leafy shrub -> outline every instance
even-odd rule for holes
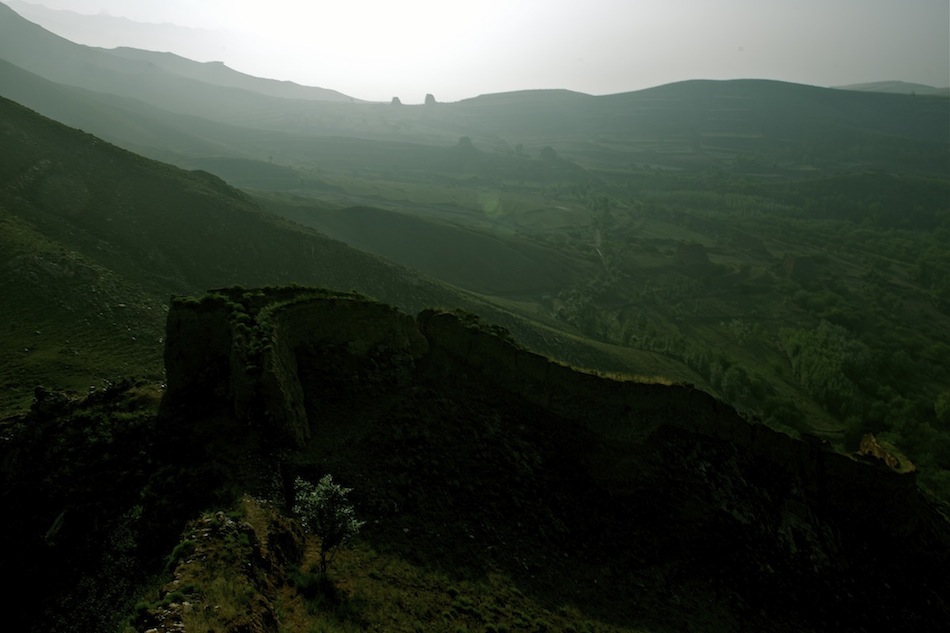
[[[181,542],[176,546],[166,560],[165,571],[169,572],[173,571],[180,561],[190,556],[194,553],[196,546],[195,542],[189,539]]]
[[[351,490],[334,483],[330,475],[326,475],[315,485],[300,478],[295,480],[296,499],[294,510],[299,516],[305,529],[317,536],[320,540],[320,564],[321,574],[325,575],[328,566],[332,561],[340,546],[347,545],[358,533],[364,522],[356,519],[355,512],[347,497]]]

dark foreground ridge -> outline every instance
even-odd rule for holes
[[[75,630],[95,630],[92,604],[129,602],[143,584],[168,581],[163,596],[179,590],[185,567],[211,555],[166,557],[184,532],[190,550],[205,547],[195,534],[226,534],[248,552],[243,561],[253,599],[220,630],[281,631],[280,588],[306,555],[302,533],[286,515],[292,479],[329,473],[352,489],[358,515],[367,522],[361,538],[376,556],[390,556],[421,569],[470,580],[505,578],[521,598],[542,605],[572,605],[548,616],[552,630],[596,621],[598,630],[873,630],[938,630],[949,618],[950,523],[941,507],[918,489],[914,468],[867,437],[860,454],[842,455],[818,440],[797,439],[747,420],[709,395],[688,385],[622,380],[569,368],[523,348],[505,332],[466,313],[431,309],[413,317],[357,295],[293,287],[259,290],[227,289],[171,302],[166,343],[167,388],[156,417],[133,414],[148,398],[148,387],[131,384],[73,403],[42,390],[29,417],[3,425],[3,512],[18,518],[5,528],[8,543],[23,543],[2,565],[33,563],[23,601],[37,609],[16,622],[48,627],[69,612]],[[485,612],[473,606],[453,611],[416,613],[388,630],[452,630],[487,626]],[[244,494],[274,509],[266,528],[199,513],[233,505]],[[133,630],[159,629],[186,616],[166,606],[139,609],[129,621]],[[45,595],[36,588],[65,556],[73,560]],[[63,438],[79,425],[84,435],[109,433],[110,442]],[[362,571],[386,585],[386,569]],[[545,630],[525,621],[524,630]]]

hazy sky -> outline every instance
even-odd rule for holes
[[[397,95],[406,103],[421,102],[427,92],[441,101],[453,101],[484,93],[533,88],[564,88],[595,94],[623,92],[686,79],[767,78],[826,86],[896,79],[945,87],[950,85],[950,2],[946,0],[522,0],[256,0],[26,0],[33,4],[91,14],[103,12],[136,20],[229,31],[219,34],[222,45],[210,55],[243,72],[335,89],[361,99],[386,101]],[[101,41],[84,42],[108,47],[120,44],[103,35]],[[183,53],[170,41],[167,50]]]

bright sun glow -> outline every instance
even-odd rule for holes
[[[91,15],[103,13],[155,24],[172,24],[191,29],[150,45],[202,61],[220,61],[248,73],[336,89],[361,99],[386,100],[398,95],[406,102],[419,102],[428,91],[441,100],[455,100],[488,92],[535,88],[565,88],[596,94],[627,91],[690,78],[760,77],[820,85],[834,85],[895,79],[945,86],[950,82],[950,5],[944,0],[835,0],[803,0],[786,3],[745,0],[491,0],[461,2],[445,0],[317,0],[304,2],[289,0],[27,0],[48,7]],[[101,32],[81,43],[104,46],[131,45],[117,33]],[[26,0],[0,0],[15,8]]]

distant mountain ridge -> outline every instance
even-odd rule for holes
[[[7,5],[0,4],[0,58],[52,81],[119,95],[136,97],[173,111],[195,110],[211,117],[217,111],[227,112],[229,102],[241,101],[252,107],[265,107],[269,98],[286,98],[350,102],[351,98],[336,91],[302,86],[292,83],[252,77],[215,63],[202,64],[173,55],[133,49],[110,50],[77,44],[50,32],[22,17]]]
[[[894,152],[884,146],[885,137],[897,137],[928,145],[912,151],[916,156],[932,156],[949,133],[947,101],[938,98],[914,99],[907,95],[837,90],[771,80],[693,81],[679,82],[633,92],[596,96],[564,90],[531,90],[486,95],[453,103],[395,108],[388,104],[357,102],[340,93],[253,77],[216,63],[198,63],[176,55],[125,48],[110,51],[75,44],[25,20],[4,4],[0,8],[0,58],[49,81],[142,102],[150,108],[207,120],[207,126],[226,124],[247,129],[292,135],[292,139],[343,137],[446,146],[464,135],[499,152],[513,152],[518,145],[553,145],[568,160],[624,155],[647,138],[663,138],[695,147],[707,144],[728,152],[753,150],[763,156],[785,151],[803,140],[821,146],[864,135],[863,145],[876,153],[866,164],[880,168]],[[313,153],[288,137],[274,143],[258,135],[250,148],[246,138],[211,154],[297,163],[315,160]],[[157,155],[137,141],[99,129],[113,141],[142,153]],[[169,159],[182,153],[179,148],[161,140],[161,133],[149,132]],[[36,101],[30,105],[51,117],[63,104],[49,103],[49,111]],[[187,126],[195,136],[205,138],[199,121],[191,120]],[[187,151],[186,156],[209,156],[208,152]],[[778,155],[774,160],[789,161],[789,155]],[[294,154],[280,155],[292,145]],[[134,135],[141,138],[143,129],[134,129]]]
[[[2,4],[6,4],[22,17],[67,40],[131,59],[140,54],[149,62],[183,76],[195,78],[221,86],[246,88],[272,96],[313,100],[350,101],[351,97],[330,89],[300,85],[293,82],[257,78],[230,69],[221,62],[198,62],[191,59],[217,60],[239,44],[229,31],[193,28],[170,24],[145,23],[104,14],[90,15],[14,0],[5,0]],[[113,44],[102,47],[89,44],[101,40],[106,34]],[[171,42],[181,54],[166,52]]]
[[[867,92],[876,92],[898,94],[909,94],[943,96],[950,96],[950,87],[936,87],[924,84],[893,80],[887,81],[852,84],[840,86],[833,86],[837,89]]]
[[[33,408],[29,416],[0,420],[0,485],[8,544],[4,568],[21,570],[9,601],[20,606],[91,567],[62,544],[112,553],[123,534],[107,517],[126,517],[144,530],[177,528],[165,499],[181,502],[180,517],[193,516],[192,495],[216,486],[232,457],[250,477],[261,464],[242,442],[254,423],[304,442],[314,421],[312,454],[259,478],[290,496],[291,472],[331,471],[360,494],[369,543],[405,562],[439,562],[426,585],[361,560],[357,577],[437,599],[411,613],[410,629],[436,628],[465,613],[466,630],[568,630],[564,617],[584,607],[619,626],[635,615],[656,621],[655,629],[795,631],[810,630],[937,630],[947,620],[950,541],[947,507],[918,489],[917,470],[892,446],[928,444],[920,481],[950,482],[950,444],[942,431],[950,309],[950,256],[941,237],[950,229],[950,98],[834,89],[767,80],[687,81],[604,97],[559,90],[521,91],[420,106],[306,100],[261,92],[281,85],[172,55],[129,49],[126,55],[70,43],[0,9],[0,278],[6,322],[0,330],[0,414]],[[130,435],[127,416],[72,414],[67,395],[91,391],[90,406],[141,394],[121,386],[126,376],[143,376],[180,411],[173,434]],[[493,624],[495,615],[518,604],[491,588],[483,604],[467,600],[471,576],[448,577],[459,560],[532,591],[561,615]],[[837,416],[845,407],[813,384],[859,372],[874,379],[846,382],[840,391],[857,412],[881,411],[882,420],[830,426],[811,398]],[[123,589],[109,559],[90,588]],[[354,292],[314,301],[299,284]],[[221,464],[208,461],[212,444],[191,439],[224,439]],[[392,343],[404,335],[430,350],[422,355]],[[81,461],[75,448],[91,443],[104,459]],[[861,431],[861,458],[839,452]],[[27,450],[6,453],[15,426]],[[848,353],[827,363],[822,353],[835,343]],[[120,604],[98,592],[87,607]],[[75,623],[33,630],[84,630]],[[81,620],[64,600],[62,618]],[[174,157],[179,168],[143,157]],[[160,608],[188,596],[167,593]],[[95,503],[121,499],[108,513]]]
[[[6,4],[24,18],[62,37],[81,44],[90,44],[106,36],[117,46],[134,44],[144,48],[164,50],[164,43],[174,39],[178,45],[187,47],[189,54],[199,58],[214,56],[215,52],[228,46],[228,32],[222,30],[194,28],[171,24],[144,23],[103,13],[91,14],[65,9],[51,8],[45,5],[21,0],[2,0],[1,4]]]
[[[198,62],[170,53],[149,51],[136,48],[121,47],[108,50],[111,54],[131,60],[147,62],[181,76],[228,88],[238,88],[279,98],[298,99],[317,101],[331,101],[362,102],[337,91],[316,87],[306,86],[289,81],[281,81],[256,77],[233,70],[221,62]]]

